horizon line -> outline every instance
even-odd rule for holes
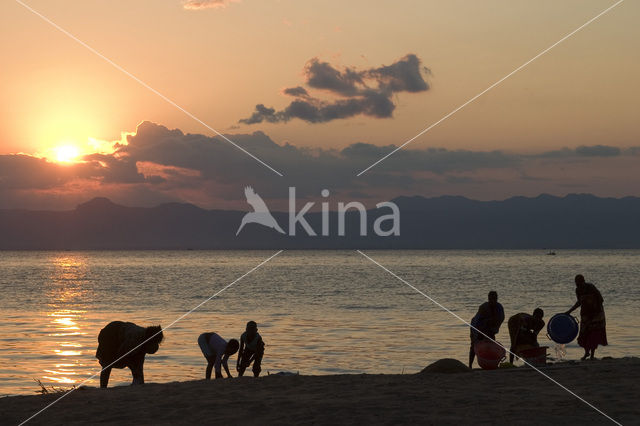
[[[462,199],[473,202],[482,203],[498,203],[516,199],[523,199],[532,200],[545,197],[547,198],[564,199],[571,197],[590,197],[602,200],[611,200],[640,199],[640,195],[627,195],[618,197],[612,196],[601,196],[590,193],[568,193],[564,195],[556,195],[544,192],[534,196],[518,195],[514,195],[501,199],[484,200],[472,198],[462,195],[453,195],[447,194],[431,196],[426,196],[417,194],[411,195],[401,195],[385,201],[392,201],[402,199],[413,199],[417,198],[427,200],[433,200],[446,198],[453,199]],[[169,205],[174,205],[191,206],[204,211],[246,212],[246,209],[207,208],[187,201],[169,201],[151,205],[128,205],[115,202],[111,199],[107,197],[98,196],[78,204],[74,208],[59,209],[55,209],[16,207],[0,208],[0,211],[19,211],[42,212],[69,212],[78,210],[81,207],[99,201],[105,201],[114,206],[135,209],[153,209]],[[265,198],[268,200],[288,200],[288,198]],[[273,213],[289,214],[287,211],[282,211],[274,210]],[[376,197],[369,197],[364,200],[369,200],[373,199]],[[301,200],[310,200],[307,198],[301,198]],[[335,212],[338,210],[330,210],[330,212]],[[238,202],[243,202],[239,197]],[[310,213],[316,212],[311,210]]]

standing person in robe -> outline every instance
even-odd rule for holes
[[[495,340],[495,337],[498,332],[501,325],[505,318],[503,306],[498,301],[498,295],[496,291],[490,291],[488,294],[488,301],[483,303],[479,308],[477,314],[471,319],[470,338],[471,342],[469,354],[469,368],[472,368],[473,362],[475,358],[475,353],[474,346],[476,342],[488,338]]]
[[[569,314],[580,306],[580,329],[578,337],[578,344],[584,348],[585,352],[581,360],[586,360],[587,358],[594,359],[596,348],[600,345],[604,346],[608,345],[606,330],[606,322],[603,304],[604,300],[599,290],[592,283],[586,283],[583,275],[578,274],[575,278],[577,302],[565,313]]]

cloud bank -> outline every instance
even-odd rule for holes
[[[574,149],[566,148],[566,147],[559,150],[549,151],[542,153],[536,156],[543,158],[559,158],[594,157],[616,157],[625,154],[636,155],[636,148],[630,148],[624,151],[618,147],[603,145],[595,145],[591,146],[580,146]]]
[[[288,144],[278,144],[263,132],[227,135],[230,139],[284,173],[284,177],[276,176],[221,138],[183,132],[150,122],[142,122],[134,135],[129,133],[125,143],[116,144],[113,154],[94,154],[86,156],[79,163],[61,164],[24,154],[0,155],[0,207],[67,208],[96,196],[104,196],[128,205],[152,205],[168,201],[189,202],[209,208],[244,208],[243,186],[254,186],[265,199],[285,201],[288,186],[296,186],[299,199],[312,199],[327,187],[333,196],[376,201],[403,195],[430,195],[453,194],[485,199],[505,195],[536,195],[542,192],[562,192],[562,188],[612,188],[628,195],[637,193],[633,184],[640,176],[636,163],[640,149],[604,145],[582,146],[534,154],[518,154],[498,150],[488,151],[436,148],[401,150],[363,177],[356,177],[357,172],[394,149],[395,145],[379,146],[367,143],[354,143],[340,150],[298,147]],[[350,90],[343,83],[338,90]]]
[[[295,98],[284,109],[278,110],[258,103],[254,111],[249,117],[239,120],[240,123],[247,124],[287,122],[295,118],[311,123],[320,123],[362,115],[375,118],[391,118],[395,109],[394,95],[403,92],[415,93],[427,91],[430,87],[425,77],[430,75],[430,70],[421,65],[421,61],[415,54],[408,54],[390,65],[362,70],[351,68],[338,69],[329,63],[315,58],[308,61],[304,69],[305,84],[311,88],[325,92],[338,98],[329,101],[313,96],[302,85],[284,89],[283,94]]]

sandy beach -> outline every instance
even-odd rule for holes
[[[161,384],[148,383],[137,387],[122,386],[103,390],[89,387],[76,390],[32,420],[30,424],[56,425],[83,424],[350,424],[358,423],[391,424],[612,424],[609,420],[533,370],[522,367],[489,371],[446,372],[441,367],[409,375],[266,376],[258,379],[250,378],[180,382]],[[637,385],[640,369],[640,358],[622,358],[558,364],[542,368],[546,373],[622,424],[638,424],[640,417],[640,389]],[[0,399],[0,416],[3,424],[18,424],[60,396],[59,395],[12,396]]]

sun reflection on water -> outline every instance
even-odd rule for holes
[[[50,351],[55,357],[53,366],[49,366],[43,369],[43,379],[58,384],[75,384],[81,381],[78,377],[80,369],[84,367],[83,358],[89,351],[81,342],[81,338],[87,334],[83,322],[84,316],[87,311],[84,302],[87,297],[87,277],[88,267],[85,257],[78,255],[65,255],[52,258],[52,272],[48,284],[49,307],[51,311],[46,314],[49,319],[49,335],[53,341]]]

